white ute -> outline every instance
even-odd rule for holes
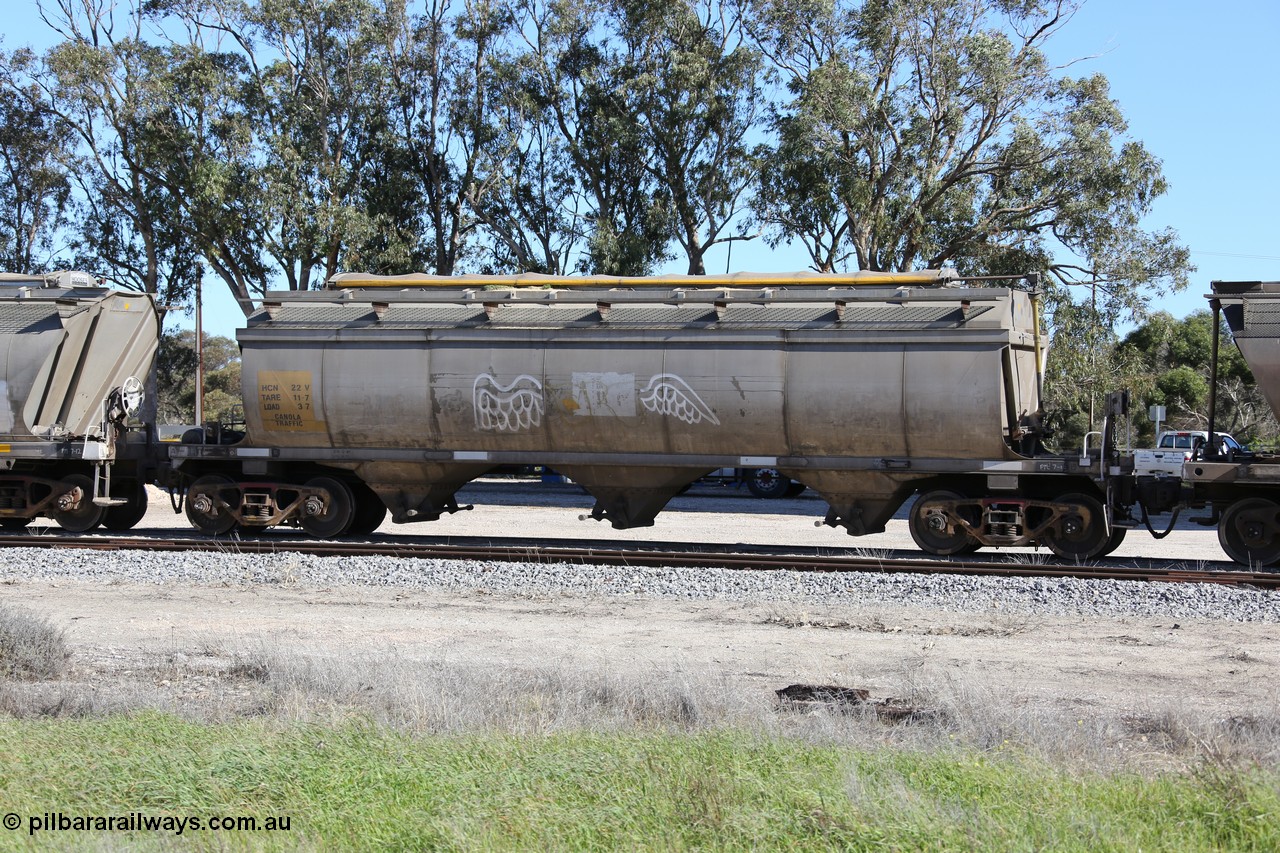
[[[1180,430],[1161,432],[1156,449],[1139,449],[1133,451],[1134,465],[1134,474],[1138,476],[1181,477],[1184,462],[1203,457],[1203,449],[1208,437],[1208,431]],[[1223,458],[1231,459],[1248,453],[1231,435],[1222,432],[1215,432]]]

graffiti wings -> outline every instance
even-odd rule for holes
[[[477,428],[486,431],[513,432],[539,426],[545,409],[542,382],[534,376],[523,373],[506,385],[489,373],[482,373],[473,382],[473,401]],[[690,425],[705,421],[715,425],[721,424],[713,411],[691,387],[677,374],[661,373],[653,376],[639,393],[639,400],[646,410],[655,414],[674,417]]]
[[[543,411],[542,383],[535,377],[525,374],[518,375],[510,384],[503,385],[491,374],[485,373],[478,376],[473,384],[473,399],[477,429],[489,431],[515,431],[540,426]]]
[[[716,425],[720,423],[717,417],[693,389],[680,377],[674,374],[662,373],[653,376],[646,387],[640,392],[640,401],[648,411],[676,417],[688,424],[693,424],[705,420]]]

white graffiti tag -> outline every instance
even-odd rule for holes
[[[542,383],[535,377],[525,374],[519,375],[509,384],[504,386],[491,374],[485,373],[478,376],[473,385],[473,402],[477,429],[493,431],[516,431],[539,426],[543,412]]]
[[[705,420],[717,425],[721,424],[717,417],[693,389],[680,377],[674,374],[662,373],[653,376],[646,387],[640,392],[640,401],[647,410],[657,414],[672,415],[689,424],[693,424]]]

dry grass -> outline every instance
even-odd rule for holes
[[[13,679],[49,679],[58,677],[63,673],[69,654],[64,631],[55,627],[48,621],[25,608],[0,604],[0,678]]]
[[[442,733],[491,732],[526,733],[577,730],[616,730],[636,726],[667,726],[689,729],[743,722],[749,715],[749,697],[736,693],[711,673],[679,672],[647,678],[611,670],[584,671],[577,667],[553,664],[532,669],[443,659],[427,661],[401,659],[393,650],[372,658],[356,659],[265,648],[236,655],[234,670],[251,674],[271,693],[275,713],[291,720],[326,720],[358,713],[382,723],[419,732]]]
[[[692,667],[644,672],[626,664],[584,666],[553,661],[531,669],[473,660],[405,658],[393,649],[368,657],[342,657],[265,641],[253,648],[206,648],[167,656],[151,666],[113,673],[73,668],[63,676],[39,681],[0,680],[0,712],[12,717],[94,717],[154,709],[199,722],[221,722],[249,718],[328,725],[356,718],[412,734],[615,732],[665,730],[689,732],[728,730],[873,750],[883,748],[946,753],[958,750],[1029,755],[1053,765],[1094,769],[1179,768],[1208,764],[1280,766],[1280,716],[1213,718],[1170,707],[1123,714],[1082,704],[1065,707],[1010,694],[1004,689],[921,661],[890,680],[891,694],[873,697],[880,703],[919,709],[921,713],[904,721],[888,720],[873,703],[865,707],[781,706],[773,692],[785,683],[746,683]]]

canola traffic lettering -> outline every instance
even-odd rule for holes
[[[324,422],[316,418],[316,401],[313,391],[312,375],[310,371],[260,371],[258,375],[258,397],[259,409],[264,429],[276,431],[324,431]]]

